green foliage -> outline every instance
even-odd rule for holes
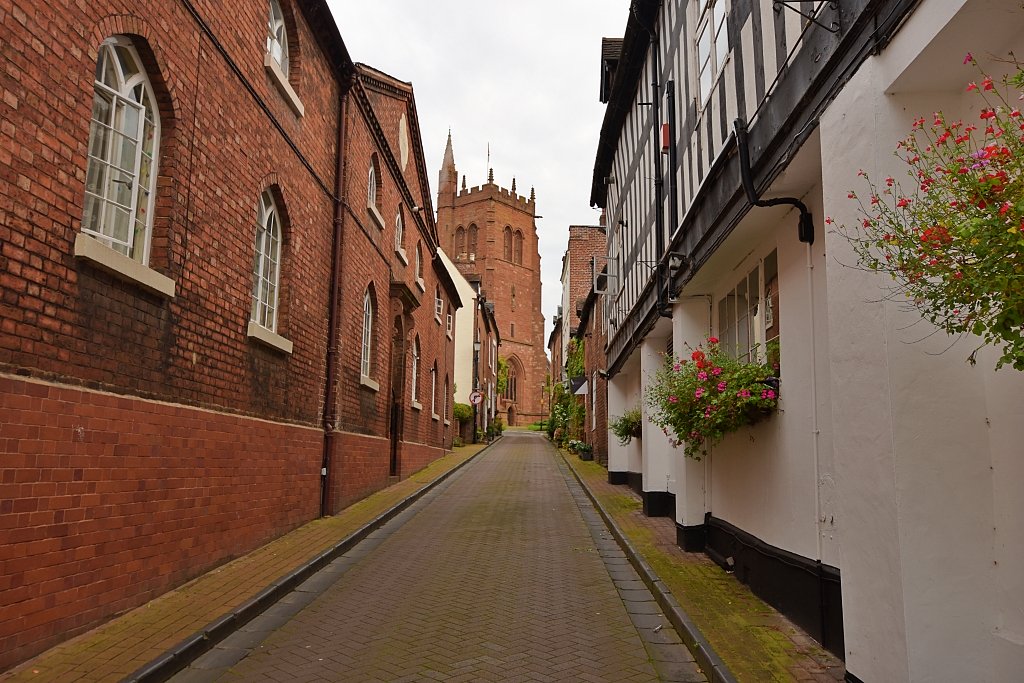
[[[498,360],[498,366],[496,382],[496,391],[499,396],[503,395],[506,391],[508,379],[508,361],[499,357]]]
[[[560,445],[566,439],[582,437],[586,413],[583,401],[578,397],[571,394],[566,388],[559,384],[555,386],[553,391],[551,415],[548,421],[548,431],[553,440]]]
[[[573,339],[569,340],[566,361],[566,371],[568,376],[572,378],[580,377],[586,375],[585,360],[585,341],[581,339]]]
[[[620,416],[612,420],[609,427],[612,432],[618,439],[621,445],[625,446],[634,438],[641,438],[643,417],[641,409],[637,407],[626,411]]]
[[[576,439],[570,439],[567,445],[569,452],[574,454],[587,455],[591,454],[593,450],[592,445]]]
[[[467,404],[456,402],[453,406],[453,415],[454,419],[461,423],[471,421],[473,417],[473,410],[471,406]]]
[[[854,227],[838,226],[838,232],[851,241],[861,267],[888,274],[894,280],[893,296],[918,310],[924,318],[950,335],[974,334],[1002,351],[996,369],[1006,364],[1024,371],[1024,141],[1020,136],[1023,118],[1017,104],[1024,84],[1024,71],[1016,63],[1017,73],[996,83],[982,72],[983,79],[966,87],[979,98],[980,119],[974,122],[948,121],[941,112],[914,120],[910,134],[898,143],[895,155],[908,165],[906,182],[889,177],[877,183],[860,171],[869,189],[865,197],[852,190],[848,196],[858,202],[860,220]],[[977,65],[971,54],[964,61]],[[977,349],[968,358],[973,364]]]
[[[498,437],[503,433],[505,426],[501,417],[497,417],[489,423],[486,432],[486,436],[488,440],[491,440]]]
[[[658,371],[646,394],[646,402],[650,410],[650,419],[667,433],[670,428],[674,435],[673,446],[684,445],[686,455],[699,460],[709,447],[721,440],[725,435],[756,422],[770,414],[777,406],[777,379],[771,366],[757,362],[746,362],[735,359],[724,353],[715,337],[707,339],[707,352],[698,346],[687,360],[669,358],[664,367]]]
[[[457,436],[456,435],[453,439],[453,448],[456,448],[464,446],[464,443],[461,437]]]

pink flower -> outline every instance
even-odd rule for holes
[[[723,381],[718,383],[717,388],[719,392],[723,392],[725,391],[727,386],[726,382]]]
[[[697,388],[695,392],[695,398],[699,399],[703,396],[704,392],[704,388]]]
[[[722,367],[714,367],[712,371],[713,375],[717,376],[721,375],[722,371]]]
[[[737,396],[741,398],[749,398],[750,396],[750,391],[746,389],[743,389],[737,392]]]
[[[680,371],[682,366],[681,365],[679,362],[676,362],[673,366],[673,370],[678,372],[679,371]]]
[[[708,377],[707,373],[703,371],[700,371],[697,376],[700,381],[705,381],[709,378]]]
[[[670,395],[668,398],[669,402],[674,404],[678,402],[678,398],[674,395]]]
[[[964,64],[972,63],[974,60],[973,56],[971,52],[967,52],[964,58],[963,63]]]
[[[761,399],[774,399],[776,395],[775,394],[774,390],[770,389],[766,389],[761,392]]]

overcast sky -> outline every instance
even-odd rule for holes
[[[561,296],[560,271],[570,224],[596,225],[600,214],[589,205],[591,177],[604,106],[598,101],[601,37],[623,37],[630,0],[351,0],[328,0],[353,61],[365,63],[413,85],[433,198],[436,204],[437,179],[449,128],[452,135],[456,167],[470,187],[486,183],[488,143],[496,184],[508,188],[515,176],[519,195],[528,196],[532,185],[536,189],[539,244],[542,268],[542,302],[546,336]]]

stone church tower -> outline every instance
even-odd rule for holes
[[[501,345],[498,353],[508,364],[508,380],[506,390],[498,399],[497,412],[509,425],[524,425],[548,417],[545,385],[548,368],[544,342],[544,321],[541,309],[541,274],[535,218],[535,196],[532,188],[528,199],[517,194],[515,178],[509,190],[494,184],[493,169],[489,170],[487,184],[467,189],[465,175],[459,186],[450,132],[438,181],[437,228],[442,248],[449,254],[462,275],[479,287],[481,294],[496,307],[494,313],[500,331]],[[480,362],[486,363],[488,350],[480,349]]]

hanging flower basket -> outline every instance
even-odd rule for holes
[[[980,112],[975,120],[949,120],[940,112],[913,120],[910,134],[898,143],[894,154],[907,165],[907,179],[887,177],[877,182],[860,170],[867,192],[850,191],[848,197],[858,203],[860,218],[853,226],[838,225],[836,231],[851,241],[860,267],[888,274],[892,280],[892,298],[916,309],[928,321],[950,335],[973,334],[1002,351],[996,367],[1008,365],[1024,371],[1024,122],[1019,103],[1024,84],[1024,71],[1014,62],[1016,73],[997,82],[982,72],[980,80],[967,84],[966,90],[977,98]],[[963,63],[978,66],[969,53]],[[978,348],[967,359],[973,364]]]
[[[778,379],[767,364],[737,360],[724,353],[716,337],[708,337],[706,344],[694,350],[689,358],[669,358],[665,366],[656,373],[654,380],[649,386],[645,397],[651,421],[661,427],[676,447],[682,445],[686,456],[698,459],[707,454],[708,449],[729,433],[764,420],[776,410],[778,401]]]

